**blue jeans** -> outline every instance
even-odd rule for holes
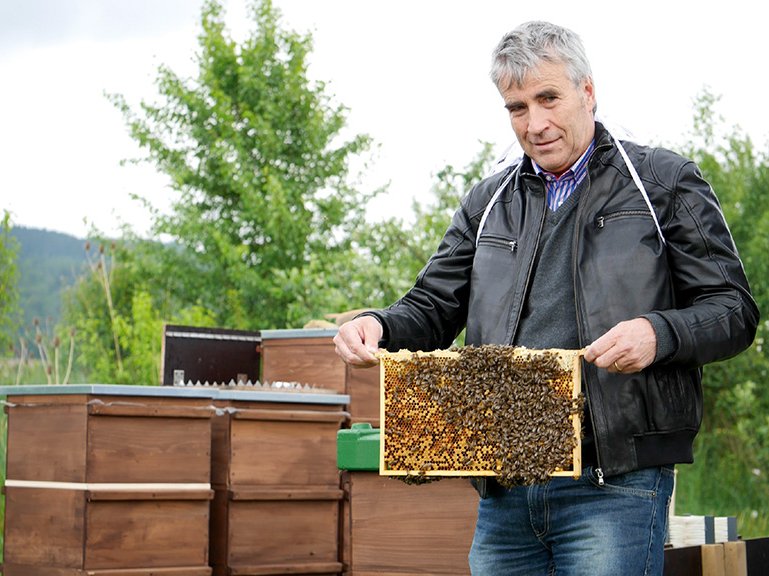
[[[472,576],[662,576],[664,561],[664,543],[667,527],[667,512],[672,494],[674,475],[671,467],[652,468],[604,478],[605,484],[601,485],[592,467],[586,467],[581,478],[555,477],[542,484],[505,490],[501,488],[493,496],[480,500],[475,534],[469,557]]]

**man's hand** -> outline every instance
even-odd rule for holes
[[[620,373],[632,373],[641,371],[653,362],[656,354],[656,334],[650,322],[644,318],[635,319],[621,322],[589,345],[585,353],[585,360],[611,372]]]
[[[377,364],[378,360],[375,355],[378,349],[378,343],[383,334],[383,328],[379,321],[373,316],[361,316],[343,324],[334,338],[337,354],[348,364],[359,367],[369,367]]]

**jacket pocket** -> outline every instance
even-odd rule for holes
[[[506,343],[510,320],[515,300],[515,292],[520,272],[518,255],[519,249],[517,239],[509,236],[487,234],[480,237],[475,253],[471,275],[470,299],[468,303],[467,342],[474,343]]]
[[[498,235],[487,234],[480,237],[478,241],[478,249],[488,248],[505,250],[511,253],[515,253],[518,247],[518,243],[517,239]]]
[[[702,394],[698,381],[688,372],[677,370],[654,370],[652,377],[648,380],[647,399],[647,404],[653,429],[658,431],[673,430],[685,427],[698,427],[700,422]]]

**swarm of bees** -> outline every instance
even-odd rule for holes
[[[494,475],[499,483],[507,487],[544,481],[553,473],[568,471],[578,476],[580,470],[574,470],[575,450],[579,443],[578,424],[583,408],[583,398],[579,391],[579,350],[534,350],[505,346],[487,345],[430,353],[402,352],[382,355],[383,439],[381,473],[395,476],[408,483],[420,483],[446,476],[471,476]]]

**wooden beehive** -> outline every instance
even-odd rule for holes
[[[346,365],[336,353],[333,339],[337,332],[337,329],[303,329],[299,330],[261,330],[262,378],[264,382],[284,381],[301,383],[343,394],[349,395],[349,404],[346,408],[352,423],[367,422],[377,426],[380,413],[379,400],[379,371],[377,367],[369,368],[352,368]]]
[[[439,575],[444,576],[469,576],[467,557],[471,546],[477,514],[478,496],[469,481],[455,478],[419,486],[410,486],[370,471],[346,471],[341,475],[345,496],[342,517],[343,542],[342,551],[346,575],[387,576]]]
[[[266,382],[280,381],[297,382],[344,394],[345,390],[345,364],[334,352],[333,336],[337,333],[332,329],[308,329],[304,330],[261,330],[262,344],[262,379]]]
[[[343,491],[339,488],[335,443],[337,432],[350,415],[342,409],[350,400],[344,395],[321,393],[230,392],[221,391],[215,400],[221,414],[213,420],[212,481],[215,493],[212,509],[210,558],[214,576],[289,574],[338,574],[343,569],[339,560],[339,509]]]
[[[381,408],[382,436],[380,466],[380,474],[413,478],[453,476],[496,476],[501,483],[529,483],[554,475],[579,476],[581,468],[581,390],[580,350],[539,350],[502,346],[482,346],[427,353],[405,351],[381,354]]]
[[[0,393],[8,394],[8,443],[5,487],[6,503],[3,575],[9,576],[100,575],[128,574],[135,575],[209,576],[208,537],[211,491],[210,476],[211,415],[210,400],[187,391],[134,386],[70,385],[4,387]]]

